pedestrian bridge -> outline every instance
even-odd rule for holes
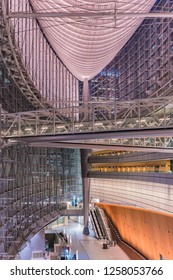
[[[37,142],[48,142],[77,141],[81,143],[116,145],[130,145],[172,147],[173,125],[173,96],[159,97],[144,99],[121,101],[109,101],[71,102],[70,107],[45,109],[35,111],[12,113],[1,112],[1,138],[7,141],[25,141],[30,143]]]
[[[173,99],[172,95],[167,97],[162,97],[124,101],[107,101],[99,102],[95,101],[87,102],[72,102],[68,108],[44,109],[35,111],[12,113],[7,113],[1,112],[1,137],[9,138],[27,136],[55,135],[66,134],[73,134],[109,131],[140,130],[148,129],[169,128],[173,128]]]

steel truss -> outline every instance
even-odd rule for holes
[[[10,112],[25,111],[34,110],[35,108],[35,106],[20,92],[19,88],[15,85],[6,68],[2,60],[0,58],[0,104],[2,104],[2,107],[4,111]]]
[[[62,202],[65,200],[70,199],[72,195],[82,196],[82,185],[80,167],[80,158],[79,151],[74,150],[47,148],[44,147],[40,148],[31,147],[19,144],[20,145],[1,145],[0,156],[0,259],[13,259],[25,242],[47,224],[58,217],[65,206]],[[2,111],[13,112],[39,109],[44,108],[52,108],[54,100],[61,100],[62,95],[65,101],[68,95],[64,92],[66,89],[68,93],[73,93],[72,100],[78,100],[78,81],[66,68],[54,52],[42,33],[38,24],[34,21],[14,22],[7,20],[6,16],[7,12],[5,4],[10,1],[0,1],[0,102],[2,105]],[[40,45],[34,45],[34,51],[31,53],[33,32],[31,31],[27,37],[28,41],[26,45],[26,37],[21,35],[27,27],[32,25],[37,29],[35,33],[40,41]],[[40,53],[47,53],[47,59],[48,63],[44,66],[45,56],[41,58]],[[34,64],[38,66],[33,70],[33,61],[38,61]],[[2,127],[0,121],[0,142],[1,138]],[[21,1],[24,8],[26,1]],[[41,69],[45,69],[45,73],[41,73]],[[49,76],[51,72],[54,76]],[[39,86],[43,84],[43,89]],[[27,0],[27,7],[29,3]]]
[[[0,1],[0,13],[1,17],[0,22],[0,40],[1,44],[0,53],[4,63],[6,65],[10,75],[14,81],[14,83],[18,86],[20,90],[27,98],[36,108],[44,108],[45,106],[45,101],[38,90],[36,88],[32,81],[29,77],[27,72],[23,64],[19,49],[18,48],[15,42],[14,33],[14,31],[12,27],[6,17],[7,12],[5,3],[4,1]]]
[[[73,100],[77,101],[79,99],[78,86],[78,81],[68,70],[63,64],[51,47],[41,31],[37,21],[33,19],[19,19],[9,20],[8,17],[9,9],[23,9],[31,12],[29,1],[10,0],[8,1],[1,0],[0,3],[0,54],[7,69],[14,82],[22,93],[37,109],[46,108],[50,108],[54,106],[54,102],[58,101]],[[66,101],[66,107],[69,105]],[[44,55],[41,57],[40,53]]]
[[[115,138],[95,140],[90,140],[89,142],[90,144],[101,145],[105,146],[108,145],[112,148],[117,146],[119,149],[120,151],[121,147],[123,150],[135,150],[135,147],[138,151],[137,147],[140,147],[147,151],[147,149],[150,153],[151,149],[148,148],[158,148],[158,150],[152,150],[155,151],[166,152],[166,148],[168,153],[169,149],[172,150],[169,152],[172,152],[173,142],[173,137],[164,136],[162,137],[154,137],[150,136],[152,137],[146,137],[122,138],[115,139],[117,138]],[[88,145],[88,141],[82,141],[83,144],[87,143]],[[163,148],[163,150],[160,150],[160,148]]]
[[[29,147],[24,145],[17,145],[2,149],[0,156],[0,163],[1,167],[0,178],[0,259],[13,259],[21,247],[26,241],[29,238],[50,222],[55,219],[61,214],[61,210],[65,210],[66,204],[62,202],[71,198],[71,196],[75,194],[82,195],[82,191],[79,166],[80,162],[78,153],[76,150],[60,149],[53,149]],[[79,165],[75,163],[79,161]]]
[[[76,134],[84,132],[97,132],[108,131],[112,132],[125,131],[139,131],[139,138],[140,136],[140,131],[147,129],[156,129],[173,128],[173,97],[169,96],[167,97],[160,97],[151,99],[140,99],[127,101],[105,102],[86,102],[76,106],[74,106],[74,102],[70,108],[58,109],[54,109],[14,113],[9,114],[7,113],[1,113],[1,136],[5,138],[9,138],[25,136],[56,135],[70,133]]]
[[[68,101],[79,100],[79,80],[70,72],[59,58],[49,43],[41,29],[37,20],[33,19],[9,19],[8,14],[13,11],[32,12],[32,6],[30,5],[30,1],[26,0],[21,1],[19,0],[1,0],[2,10],[1,9],[2,21],[4,28],[4,33],[1,35],[6,37],[6,46],[4,45],[2,53],[5,62],[16,84],[21,88],[24,95],[38,108],[45,108],[54,107],[57,101],[62,102],[66,101],[66,107],[68,107]]]
[[[156,18],[154,19],[145,19],[138,29],[124,47],[112,61],[97,75],[90,81],[90,85],[91,95],[94,100],[118,99],[126,100],[136,98],[142,98],[155,97],[156,92],[160,95],[158,96],[172,94],[172,92],[168,89],[167,93],[163,88],[164,94],[161,89],[173,78],[173,50],[172,46],[173,38],[173,20],[166,18]],[[169,0],[163,0],[156,2],[151,12],[158,13],[166,13],[172,12],[173,2]]]
[[[101,143],[120,146],[142,147],[172,147],[172,136],[141,137],[140,132],[149,129],[160,129],[163,133],[167,127],[172,129],[173,97],[169,96],[173,93],[172,51],[171,47],[173,26],[171,20],[157,22],[157,28],[150,32],[149,28],[155,24],[157,20],[147,20],[145,30],[139,29],[137,33],[124,49],[102,73],[91,81],[91,94],[93,100],[103,100],[110,99],[115,101],[79,103],[78,86],[78,80],[71,74],[57,57],[42,34],[34,19],[7,19],[6,6],[1,5],[7,1],[0,1],[0,53],[9,75],[22,93],[38,111],[22,112],[12,114],[1,112],[0,133],[3,140],[30,136],[66,135],[71,134],[80,136],[87,131],[89,137],[99,132],[128,132],[133,130],[140,135],[136,137],[123,137],[100,140],[94,140],[97,144]],[[0,259],[13,259],[25,241],[32,235],[58,216],[63,207],[62,200],[70,198],[71,192],[81,194],[81,175],[78,176],[80,162],[77,151],[32,146],[20,145],[7,146],[1,150],[0,163],[1,167],[0,180]],[[28,30],[36,29],[33,34],[32,30],[27,36],[29,47],[25,42],[25,36],[20,36],[25,30],[26,25]],[[33,35],[41,40],[41,45],[32,44]],[[30,11],[29,1],[21,1],[23,7],[27,6],[27,11]],[[173,1],[162,1],[169,4],[170,9]],[[93,143],[93,140],[82,141],[86,143]],[[48,55],[41,58],[40,52]],[[129,100],[125,99],[144,98],[147,99]],[[53,63],[44,64],[45,60]],[[121,102],[115,99],[124,99]],[[59,109],[50,109],[54,106]],[[163,31],[163,36],[158,38]]]

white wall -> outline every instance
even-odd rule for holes
[[[38,233],[32,238],[28,241],[26,243],[26,247],[22,250],[20,251],[19,255],[21,260],[30,260],[32,257],[32,252],[35,251],[45,251],[45,235],[44,230],[43,230]]]
[[[99,198],[101,202],[114,203],[120,203],[126,205],[132,205],[143,208],[152,209],[158,211],[173,213],[173,185],[157,183],[155,182],[146,182],[134,180],[123,180],[104,178],[91,178],[91,197]]]

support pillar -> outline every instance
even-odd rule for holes
[[[90,155],[91,151],[92,150],[86,149],[82,149],[81,152],[81,168],[82,174],[83,192],[83,200],[84,218],[84,225],[83,234],[88,235],[89,233],[88,221],[89,217],[89,210],[90,192],[90,178],[87,177],[88,172],[89,170],[89,166],[88,159]]]
[[[0,153],[1,153],[3,145],[2,132],[2,106],[0,103]]]
[[[0,152],[1,150],[1,144],[2,146],[1,137],[2,123],[2,117],[1,116],[2,108],[0,104]]]
[[[85,102],[89,101],[90,98],[89,85],[88,79],[84,79],[83,83],[83,87],[82,100]]]
[[[82,175],[83,193],[83,200],[84,218],[84,225],[83,234],[88,235],[89,233],[88,221],[89,217],[89,210],[90,192],[90,178],[87,177],[87,174],[89,170],[89,167],[88,158],[91,152],[91,150],[87,149],[81,149],[81,169]],[[83,91],[82,98],[83,102],[88,102],[90,98],[89,85],[88,79],[84,79],[83,84]],[[89,119],[89,116],[88,117]]]

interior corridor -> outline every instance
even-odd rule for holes
[[[90,235],[87,236],[83,234],[83,225],[79,223],[72,220],[69,220],[67,225],[60,226],[51,230],[45,230],[50,233],[57,232],[63,232],[69,237],[71,241],[70,246],[70,254],[72,257],[75,253],[78,257],[77,256],[78,260],[128,260],[130,259],[126,253],[117,245],[116,246],[108,247],[108,249],[103,249],[104,240],[97,240],[94,236],[94,232],[90,229]],[[27,247],[22,250],[20,254],[21,259],[31,259],[32,252],[37,251],[43,251],[43,235],[42,233],[38,239],[37,235],[32,238]],[[34,239],[37,239],[35,243]],[[50,258],[45,258],[48,260]],[[77,250],[77,255],[76,252]]]
[[[90,235],[87,236],[82,233],[83,231],[83,225],[80,224],[75,222],[69,221],[69,224],[58,229],[63,230],[65,230],[66,234],[71,236],[72,241],[71,245],[71,249],[74,254],[77,249],[78,251],[78,259],[81,260],[129,260],[130,258],[123,251],[118,245],[110,247],[107,249],[102,249],[104,240],[98,240],[94,237],[94,233],[91,229],[90,231]]]

